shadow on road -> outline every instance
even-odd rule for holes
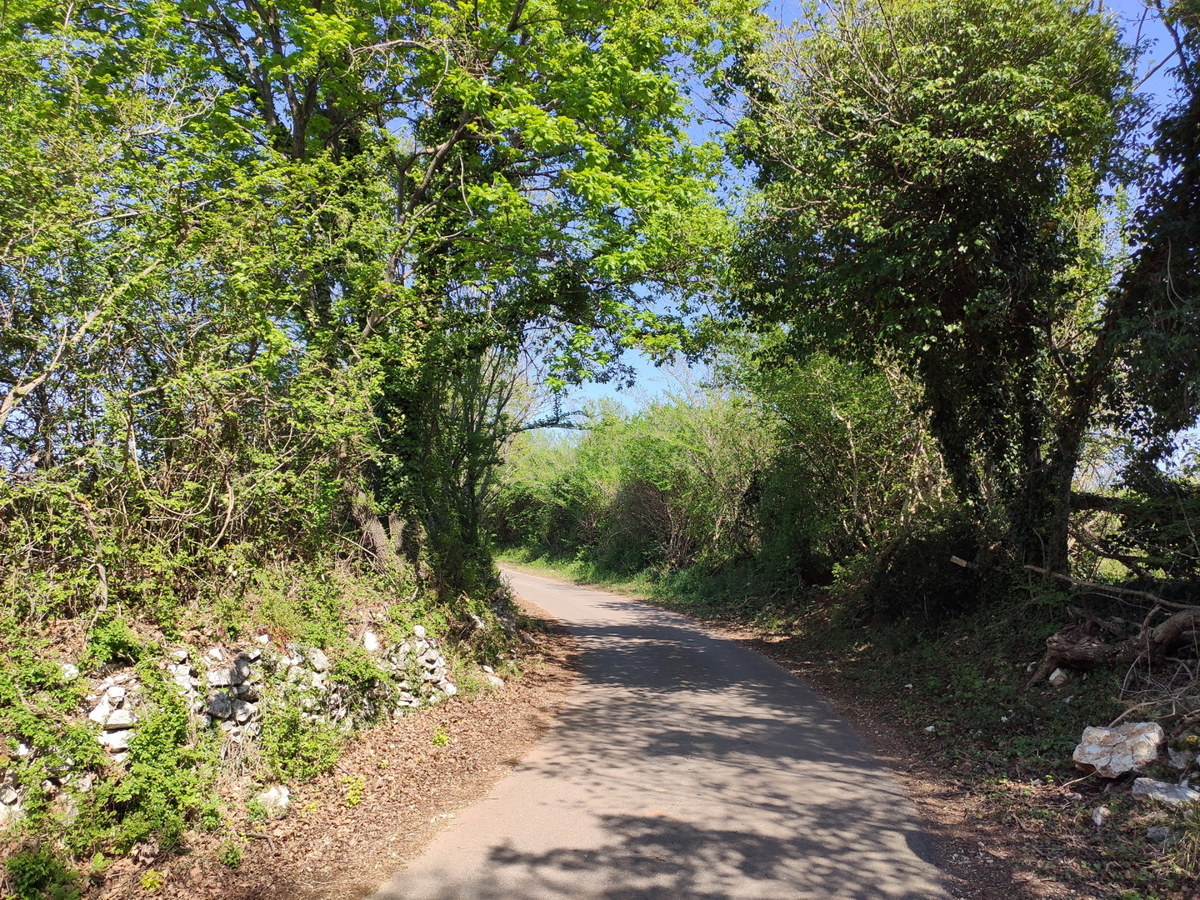
[[[543,744],[508,779],[495,807],[496,821],[478,820],[446,835],[441,848],[400,876],[376,900],[538,900],[553,898],[748,900],[811,898],[889,898],[920,900],[942,897],[930,845],[901,792],[846,723],[798,681],[771,662],[668,612],[565,585],[564,617],[584,647],[582,682]],[[463,870],[451,864],[456,849],[462,851]]]

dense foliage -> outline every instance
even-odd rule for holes
[[[836,4],[766,50],[750,69],[753,103],[738,132],[737,149],[755,167],[763,198],[739,239],[740,308],[757,321],[786,322],[796,353],[819,348],[871,362],[884,354],[921,385],[921,402],[960,500],[997,525],[1026,561],[1066,571],[1071,487],[1091,429],[1136,425],[1135,442],[1164,438],[1194,420],[1195,320],[1194,126],[1193,51],[1182,50],[1183,104],[1159,124],[1158,164],[1140,167],[1140,105],[1131,92],[1130,50],[1119,41],[1114,23],[1099,11],[1055,1],[964,3]],[[1127,225],[1115,218],[1128,191],[1141,192],[1143,204]],[[1186,3],[1171,9],[1183,34],[1195,34]]]
[[[452,597],[487,583],[486,555],[478,533],[479,507],[499,443],[514,426],[505,406],[518,352],[554,361],[560,378],[608,367],[615,347],[648,330],[653,318],[632,287],[658,281],[665,295],[686,296],[724,226],[708,190],[720,154],[692,144],[684,131],[683,80],[713,81],[733,49],[752,39],[755,23],[746,6],[684,2],[644,9],[639,4],[518,2],[465,5],[139,2],[118,7],[25,2],[5,6],[0,39],[3,256],[0,260],[0,560],[13,608],[33,619],[120,601],[168,622],[206,590],[238,589],[267,559],[360,555],[385,570],[404,557],[440,592]]]

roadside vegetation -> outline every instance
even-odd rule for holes
[[[1163,0],[1147,10],[1170,34],[1159,68],[1175,89],[1154,101],[1138,91],[1147,62],[1104,9],[1052,0],[816,4],[782,28],[745,0],[502,0],[474,3],[141,0],[121,5],[15,0],[0,7],[0,821],[6,891],[23,899],[97,893],[113,860],[140,860],[148,893],[199,835],[267,814],[255,791],[327,777],[349,735],[391,714],[511,675],[520,630],[494,569],[493,551],[570,567],[581,578],[635,583],[657,600],[703,615],[753,621],[912,706],[956,760],[1009,779],[1066,779],[1063,757],[1080,726],[1128,715],[1161,720],[1177,742],[1199,737],[1195,432],[1200,378],[1200,13],[1194,0]],[[637,410],[564,408],[564,389],[585,381],[627,381],[632,348],[659,360],[711,361],[709,374]],[[1168,895],[1193,874],[1200,838],[1194,819],[1173,824],[1144,896]],[[244,864],[237,840],[213,852],[226,868]],[[340,782],[348,806],[361,803],[360,772]],[[1124,862],[1109,884],[1143,891]],[[1074,679],[1065,694],[1043,679],[1058,667]]]

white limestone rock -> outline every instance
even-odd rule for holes
[[[318,648],[314,648],[309,651],[308,656],[309,662],[314,671],[319,673],[328,671],[330,667],[329,661],[325,653]]]
[[[134,732],[131,730],[108,731],[101,733],[98,737],[99,742],[108,750],[112,753],[121,753],[129,749],[129,741],[133,736]]]
[[[1138,770],[1156,759],[1165,740],[1164,732],[1156,722],[1128,723],[1117,728],[1091,727],[1085,728],[1080,744],[1075,749],[1072,759],[1080,770],[1094,773],[1106,778],[1115,778],[1125,773]]]
[[[108,719],[113,710],[113,706],[106,692],[89,714],[88,718],[92,721],[102,726]]]
[[[273,819],[283,818],[287,813],[291,802],[290,793],[287,787],[282,785],[275,785],[258,795],[255,799],[267,812],[268,816]]]
[[[109,715],[104,724],[104,728],[109,731],[121,730],[130,728],[136,721],[136,716],[131,710],[122,708],[115,710]]]
[[[229,719],[233,714],[233,708],[231,698],[227,693],[222,691],[214,694],[209,699],[206,710],[207,714],[213,718],[218,719]]]
[[[364,649],[369,653],[374,654],[380,651],[381,645],[378,636],[373,632],[368,630],[363,633],[362,642]]]
[[[1192,765],[1196,758],[1196,753],[1192,751],[1169,748],[1168,753],[1169,763],[1174,770],[1181,771],[1185,771]]]
[[[24,812],[23,808],[19,805],[0,805],[0,830],[4,830],[20,821],[23,816]]]
[[[1170,784],[1147,778],[1137,778],[1134,782],[1132,793],[1134,797],[1140,800],[1156,801],[1171,806],[1176,806],[1200,801],[1200,791],[1195,790],[1184,784]]]

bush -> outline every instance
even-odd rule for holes
[[[952,510],[915,524],[884,548],[875,559],[865,597],[868,607],[864,612],[895,616],[914,616],[925,622],[936,623],[951,615],[964,612],[976,606],[981,599],[985,585],[980,568],[976,566],[983,544],[978,526],[963,512]],[[951,556],[971,563],[966,567],[953,563]]]
[[[6,861],[12,887],[18,900],[77,900],[81,895],[77,873],[62,862],[52,850],[42,845],[33,849],[17,851]]]

